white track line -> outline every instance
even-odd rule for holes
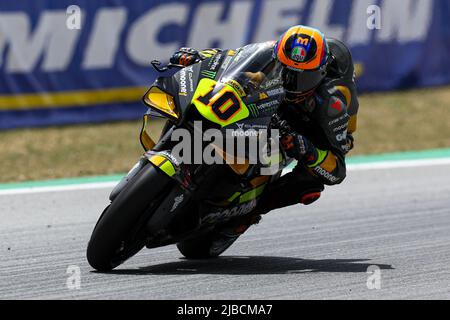
[[[355,164],[351,164],[347,166],[347,171],[358,171],[377,170],[401,168],[422,167],[427,166],[450,165],[450,158],[443,158],[439,159],[408,160],[378,162]],[[63,191],[89,190],[98,189],[111,189],[120,181],[113,181],[111,182],[85,183],[65,185],[55,186],[40,186],[24,188],[10,189],[0,190],[0,195],[9,195],[26,194],[43,193]],[[287,173],[290,170],[286,170]]]
[[[450,165],[450,158],[439,158],[437,159],[430,159],[412,160],[408,160],[388,161],[367,163],[355,164],[347,165],[347,169],[350,171],[362,171],[369,170],[390,169],[401,168],[422,167],[427,166]]]
[[[41,186],[11,189],[0,190],[0,196],[4,195],[29,194],[65,191],[90,190],[95,189],[102,189],[113,188],[120,181],[115,181],[113,182],[86,183],[66,185],[54,186]]]

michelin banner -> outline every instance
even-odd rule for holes
[[[376,91],[450,84],[450,1],[446,0],[232,0],[179,1],[157,0],[1,0],[0,8],[0,129],[132,119],[140,117],[145,110],[139,99],[158,74],[149,66],[152,59],[166,60],[181,46],[235,48],[247,43],[274,40],[291,25],[304,24],[319,27],[327,36],[342,39],[351,47],[358,75],[359,91]]]

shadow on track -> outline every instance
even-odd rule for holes
[[[346,273],[367,272],[368,266],[375,265],[382,269],[395,269],[390,265],[382,264],[368,263],[369,259],[337,259],[315,260],[286,257],[254,256],[225,256],[214,259],[202,260],[185,260],[144,267],[137,269],[119,269],[108,272],[113,274],[134,275],[172,275],[205,274],[238,275],[271,274],[284,274],[322,272],[348,272]]]

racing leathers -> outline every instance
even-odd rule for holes
[[[317,200],[324,189],[324,185],[335,185],[341,183],[346,177],[345,155],[353,148],[353,134],[356,130],[358,102],[354,77],[354,69],[351,54],[345,45],[340,41],[333,39],[327,39],[332,58],[327,68],[327,76],[317,88],[308,95],[296,98],[286,97],[274,118],[273,127],[279,128],[282,133],[281,143],[289,156],[295,158],[299,161],[293,171],[283,176],[269,187],[266,191],[257,214],[262,214],[277,208],[293,205],[298,203],[309,204]],[[187,66],[213,56],[218,53],[221,49],[210,49],[199,52],[189,48],[183,48],[173,55],[170,62]],[[267,45],[267,53],[262,54],[267,60],[267,66],[276,61],[272,54],[273,43]]]

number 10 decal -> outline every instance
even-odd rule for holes
[[[212,94],[214,87],[211,87],[209,92],[205,96],[201,96],[196,99],[205,105],[210,106],[213,113],[217,116],[219,120],[226,121],[233,117],[241,108],[239,99],[234,92],[221,90],[217,94],[213,95]]]
[[[201,114],[207,119],[223,126],[225,126],[248,117],[249,111],[237,93],[232,88],[225,84],[223,88],[213,95],[213,93],[216,83],[215,81],[208,79],[202,79],[195,94],[194,93],[193,103]]]

